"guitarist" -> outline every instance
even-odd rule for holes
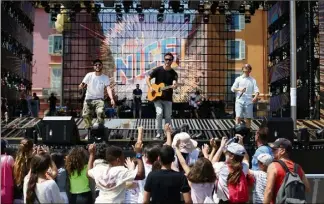
[[[147,91],[155,92],[152,88],[151,81],[151,79],[155,78],[155,84],[157,84],[164,83],[166,87],[167,86],[172,85],[172,89],[163,90],[162,95],[161,97],[155,99],[154,103],[156,111],[156,127],[157,133],[156,138],[160,138],[163,132],[162,126],[162,122],[163,116],[164,114],[165,119],[165,123],[167,123],[171,124],[172,104],[172,99],[173,91],[177,86],[178,75],[175,70],[171,69],[171,65],[174,59],[174,56],[170,53],[166,53],[164,56],[164,66],[161,66],[154,69],[146,80],[149,90]]]

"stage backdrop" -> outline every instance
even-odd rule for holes
[[[132,99],[132,92],[136,84],[140,84],[140,87],[143,91],[143,100],[146,100],[147,90],[145,78],[154,68],[164,65],[164,53],[170,52],[176,57],[172,66],[179,74],[179,86],[174,92],[174,102],[183,102],[188,100],[188,94],[198,90],[207,98],[224,100],[232,103],[234,96],[229,89],[236,77],[235,60],[230,60],[234,57],[243,55],[241,42],[236,43],[233,30],[225,29],[225,16],[210,16],[209,25],[203,23],[203,16],[196,14],[177,14],[165,13],[162,21],[157,21],[157,13],[144,13],[143,22],[138,14],[123,14],[122,20],[118,21],[116,13],[102,11],[98,16],[101,26],[92,23],[90,19],[82,18],[82,14],[77,15],[77,23],[67,22],[69,29],[64,31],[63,36],[64,40],[63,71],[63,100],[70,105],[80,107],[82,103],[76,99],[80,98],[77,87],[87,72],[92,71],[92,60],[98,58],[104,61],[104,71],[110,78],[115,92],[119,100],[123,98]]]

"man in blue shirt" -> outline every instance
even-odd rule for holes
[[[136,89],[133,90],[133,114],[135,119],[136,117],[137,112],[138,114],[138,118],[141,118],[141,106],[142,100],[141,102],[142,95],[142,91],[139,87],[139,84],[136,84]]]
[[[264,153],[269,154],[273,157],[272,150],[268,145],[268,128],[266,127],[262,127],[256,132],[255,137],[255,141],[258,148],[257,149],[255,152],[255,153],[252,158],[252,170],[259,170],[258,163],[258,159],[257,159],[259,155]]]

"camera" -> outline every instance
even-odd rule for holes
[[[237,136],[234,135],[238,134],[241,135],[243,138],[243,142],[246,143],[248,142],[248,136],[250,132],[250,129],[245,126],[247,125],[243,122],[242,122],[238,124],[236,124],[232,129],[232,133],[230,134],[234,136],[233,137],[229,139],[228,144],[232,143],[235,142],[233,143],[238,143],[239,139]]]

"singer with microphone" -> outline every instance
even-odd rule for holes
[[[236,124],[239,124],[241,122],[242,118],[244,118],[246,123],[246,127],[250,128],[251,126],[251,120],[253,117],[253,105],[258,99],[259,93],[259,89],[257,85],[256,80],[252,77],[250,75],[252,68],[250,64],[245,64],[242,68],[242,70],[243,74],[235,79],[235,81],[231,88],[231,91],[236,93],[235,111],[236,113]]]

